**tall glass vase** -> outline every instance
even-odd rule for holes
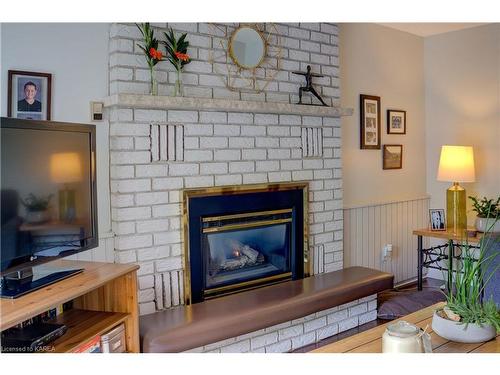
[[[181,97],[184,96],[184,88],[182,80],[182,70],[177,70],[177,77],[174,85],[174,89],[173,96],[177,97]]]
[[[155,72],[154,67],[150,67],[150,95],[154,95],[154,96],[158,95],[158,83],[155,76]]]

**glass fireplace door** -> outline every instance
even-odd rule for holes
[[[253,285],[291,278],[291,233],[292,209],[279,210],[202,218],[202,249],[204,257],[205,287],[205,297],[226,293]]]

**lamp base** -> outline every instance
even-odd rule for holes
[[[59,217],[60,221],[65,222],[71,222],[75,219],[76,213],[75,206],[76,208],[75,201],[76,203],[75,194],[75,190],[65,188],[59,191]]]
[[[446,195],[447,197],[447,230],[457,235],[463,234],[463,233],[467,226],[466,205],[466,193],[465,189],[460,186],[456,181],[447,191]]]

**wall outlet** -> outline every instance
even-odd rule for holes
[[[384,262],[392,258],[392,254],[393,246],[392,244],[386,244],[382,249],[382,261]]]

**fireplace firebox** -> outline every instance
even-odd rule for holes
[[[186,304],[195,303],[220,296],[288,280],[299,279],[309,275],[310,262],[307,241],[307,183],[288,183],[282,184],[252,185],[203,189],[186,189],[183,194],[185,279],[184,283]]]

